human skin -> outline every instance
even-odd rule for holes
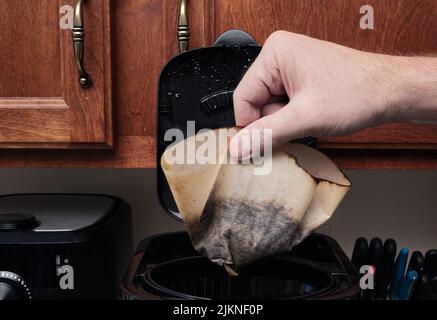
[[[364,52],[328,42],[284,31],[277,31],[268,38],[260,54],[243,78],[234,93],[234,106],[237,126],[245,127],[231,142],[231,150],[240,150],[234,151],[233,158],[249,159],[254,151],[250,142],[242,137],[251,133],[253,129],[272,129],[272,143],[274,148],[287,141],[307,136],[338,136],[352,133],[387,122],[416,122],[437,123],[437,57],[407,57],[393,56]]]

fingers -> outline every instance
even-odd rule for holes
[[[234,93],[234,107],[236,122],[237,126],[245,126],[253,122],[261,117],[261,109],[265,104],[274,100],[279,100],[278,96],[284,95],[285,91],[280,80],[280,76],[277,71],[273,56],[268,48],[263,48],[260,54],[253,64],[249,69],[239,84]]]
[[[244,160],[252,157],[254,151],[262,153],[266,144],[269,143],[274,148],[288,141],[306,136],[310,128],[311,121],[308,110],[309,110],[308,100],[303,96],[296,96],[287,105],[283,106],[277,103],[266,107],[264,111],[267,115],[258,119],[239,132],[231,141],[231,150],[234,150],[232,157],[237,160]],[[269,137],[266,130],[271,130],[271,141],[265,141],[261,138],[260,146],[253,145],[252,137],[255,131],[259,132],[262,137]],[[257,147],[257,151],[252,149]]]
[[[305,101],[294,96],[298,93],[292,90],[290,83],[284,84],[280,70],[290,70],[293,61],[289,56],[286,45],[284,48],[284,41],[290,39],[290,33],[278,32],[269,37],[258,57],[240,82],[234,93],[234,109],[237,126],[247,127],[231,140],[231,152],[234,159],[243,160],[262,153],[265,145],[270,144],[275,147],[286,141],[302,136],[305,129],[303,112]],[[261,140],[258,144],[259,148],[255,150],[256,139],[252,133],[261,135]],[[286,56],[281,66],[278,60],[278,52]],[[287,97],[287,91],[293,100],[289,102],[284,102],[284,96]],[[264,141],[263,137],[267,137],[271,131],[270,141]]]
[[[274,113],[278,111],[284,107],[289,103],[287,102],[269,102],[268,104],[264,105],[261,109],[261,117],[263,117]]]

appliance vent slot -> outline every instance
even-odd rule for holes
[[[201,100],[201,105],[207,113],[212,114],[220,112],[224,110],[229,110],[229,109],[233,110],[233,91],[223,91],[221,92],[215,93],[206,97]]]

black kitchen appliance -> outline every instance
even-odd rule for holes
[[[334,240],[327,236],[319,234],[313,234],[290,252],[268,258],[253,264],[244,269],[238,277],[232,277],[222,268],[215,265],[195,251],[190,241],[188,234],[184,232],[179,232],[149,237],[142,241],[136,251],[121,286],[121,298],[128,300],[180,299],[195,300],[203,300],[214,299],[220,300],[297,299],[317,299],[324,300],[351,299],[359,297],[360,289],[358,285],[358,278],[348,258]]]
[[[220,36],[216,41],[214,46],[195,49],[176,56],[164,67],[159,81],[157,119],[157,164],[158,174],[157,183],[160,202],[167,212],[180,221],[180,216],[160,164],[161,156],[168,146],[173,143],[204,129],[211,129],[235,126],[235,118],[233,104],[233,94],[235,89],[245,73],[261,51],[254,38],[244,31],[238,30],[229,30]],[[316,139],[312,137],[307,137],[296,141],[308,145],[315,145]],[[179,130],[184,135],[171,139],[175,129]],[[190,124],[195,124],[195,130],[191,130]]]
[[[132,227],[130,207],[122,200],[114,197],[98,195],[62,194],[22,194],[14,195],[0,196],[0,300],[41,299],[117,299],[119,284],[128,264],[132,251]]]
[[[243,269],[238,277],[231,277],[221,268],[213,264],[194,250],[187,233],[165,234],[147,238],[139,246],[132,260],[120,291],[124,299],[321,299],[349,299],[359,295],[358,278],[349,260],[334,240],[326,236],[314,234],[290,252],[260,261]],[[231,30],[222,35],[212,47],[196,49],[182,54],[171,60],[162,71],[159,86],[158,120],[157,127],[158,192],[162,207],[175,218],[181,219],[159,161],[166,148],[174,140],[165,139],[169,129],[180,129],[184,134],[181,138],[194,134],[200,130],[236,126],[233,110],[233,93],[244,73],[256,58],[261,49],[252,37],[243,31]],[[187,121],[195,121],[195,130],[188,130]],[[315,139],[307,138],[299,142],[309,144]]]

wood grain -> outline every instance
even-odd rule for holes
[[[53,0],[30,1],[26,0],[1,0],[0,5],[0,73],[1,77],[0,84],[0,97],[40,97],[61,96],[61,88],[60,84],[61,76],[59,72],[60,59],[59,44],[59,28],[52,28],[58,25],[58,18],[57,11],[53,11]]]
[[[160,71],[168,58],[163,49],[166,43],[171,43],[163,37],[163,24],[164,16],[163,9],[165,1],[142,0],[144,1],[114,1],[114,30],[115,34],[114,51],[115,72],[114,83],[117,93],[115,99],[117,118],[117,134],[121,136],[154,136],[156,125],[157,84]]]
[[[343,170],[407,170],[411,169],[420,170],[437,170],[437,150],[374,150],[334,149],[324,150],[322,151],[327,155]]]
[[[321,148],[334,148],[381,149],[437,149],[437,126],[432,125],[405,123],[394,123],[392,124],[386,124],[373,128],[366,129],[350,136],[338,137],[319,138],[319,144]]]
[[[116,146],[111,150],[98,150],[94,149],[76,150],[46,150],[42,151],[37,149],[0,150],[0,167],[17,168],[146,168],[155,166],[155,142],[153,138],[144,136],[129,136],[127,137],[119,137]]]
[[[153,0],[113,1],[107,0],[112,6],[111,24],[113,39],[114,96],[115,124],[114,150],[0,150],[0,166],[18,167],[133,168],[155,167],[155,143],[157,86],[160,70],[169,59],[179,53],[176,32],[179,0]],[[217,36],[228,29],[239,28],[250,31],[261,44],[273,30],[282,29],[298,32],[363,50],[396,54],[431,54],[437,52],[437,0],[292,0],[189,0],[190,48],[211,45]],[[437,140],[434,126],[419,126],[404,124],[390,124],[382,127],[366,130],[350,137],[320,139],[321,146],[343,169],[437,169],[437,156],[434,150],[385,150],[385,148],[403,148],[424,149],[434,148]],[[359,7],[364,4],[374,5],[376,18],[375,30],[365,31],[359,28]],[[87,68],[105,68],[87,45],[86,60]],[[110,100],[110,81],[97,78],[99,89],[104,82],[105,98]],[[86,10],[86,22],[100,21],[97,12]],[[69,49],[68,34],[64,34],[66,42],[60,42],[66,56]],[[86,38],[97,42],[97,47],[108,46],[88,33]],[[99,144],[75,144],[88,149],[98,148]],[[63,73],[67,78],[73,71],[72,63]],[[77,140],[81,140],[87,134],[86,130],[78,135]],[[76,79],[72,76],[68,81],[74,85]],[[87,122],[78,115],[75,121]],[[106,31],[109,19],[103,19]],[[93,0],[88,6],[104,0]],[[103,34],[97,28],[94,35]],[[367,150],[367,148],[383,148],[380,150]],[[94,110],[91,103],[88,110]],[[16,143],[14,147],[23,147]],[[97,6],[105,12],[104,7]]]
[[[69,140],[70,133],[68,129],[69,119],[69,112],[68,107],[64,100],[59,98],[11,98],[0,100],[0,149],[3,142],[8,148],[23,143],[24,148],[26,142],[33,141],[31,143],[64,142]],[[19,112],[16,111],[19,107]]]
[[[209,17],[212,22],[210,34],[216,37],[230,28],[237,28],[249,31],[261,44],[274,30],[285,30],[303,34],[366,51],[399,55],[428,55],[437,53],[437,0],[371,0],[367,1],[355,0],[307,0],[303,1],[295,0],[280,0],[264,1],[244,0],[240,1],[224,0],[208,0],[214,11]],[[405,124],[390,124],[366,130],[356,134],[339,138],[326,138],[320,139],[320,147],[325,148],[392,149],[437,149],[437,126]],[[364,4],[373,6],[375,15],[375,30],[363,30],[358,26],[361,17],[360,8]]]
[[[112,89],[110,0],[89,1],[83,6],[85,26],[85,68],[91,75],[93,83],[91,89],[83,90],[78,83],[78,74],[74,59],[72,44],[71,30],[59,30],[59,9],[61,5],[76,5],[76,0],[49,1],[45,0],[4,0],[0,4],[2,34],[0,44],[1,71],[0,86],[0,148],[66,148],[103,147],[110,148],[113,144],[112,115]]]
[[[155,140],[150,137],[141,136],[137,137],[131,136],[127,137],[119,137],[118,142],[113,150],[47,150],[43,153],[39,150],[0,150],[0,167],[17,168],[128,168],[152,168],[156,167],[155,148]],[[421,170],[437,170],[437,151],[431,150],[361,150],[347,149],[343,150],[335,149],[323,150],[342,170],[363,170],[367,169],[402,170],[414,169]]]
[[[281,29],[303,34],[355,48],[361,50],[393,54],[435,54],[437,49],[437,4],[435,0],[306,0],[273,0],[267,1],[245,0],[236,1],[230,0],[209,0],[214,8],[214,36],[218,35],[230,28],[238,28],[248,31],[262,44],[273,31]],[[360,8],[364,5],[370,5],[374,8],[375,16],[375,30],[363,30],[358,26],[361,17]]]
[[[92,86],[88,89],[80,88],[78,81],[78,74],[74,59],[74,55],[70,30],[62,30],[60,39],[61,47],[61,71],[64,89],[63,96],[70,108],[70,141],[73,145],[81,143],[105,143],[111,148],[113,143],[112,128],[112,59],[110,23],[111,9],[109,0],[100,0],[98,1],[88,1],[84,3],[83,8],[85,31],[85,41],[84,62],[85,68],[92,78]],[[74,6],[77,0],[59,0],[59,4],[68,4]]]

